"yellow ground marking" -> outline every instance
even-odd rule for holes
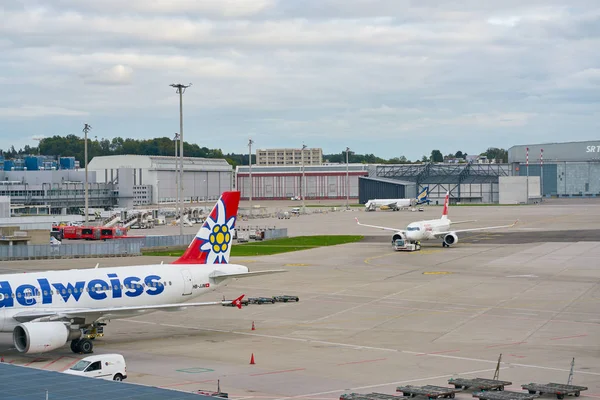
[[[300,263],[287,263],[289,264],[284,264],[284,266],[291,267],[310,266],[308,265],[310,264]]]

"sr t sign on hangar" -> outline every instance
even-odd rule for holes
[[[590,152],[596,152],[600,153],[600,146],[587,146],[587,150],[588,154]]]

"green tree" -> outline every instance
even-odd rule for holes
[[[440,150],[432,150],[431,155],[431,162],[443,162],[444,157],[443,156]]]

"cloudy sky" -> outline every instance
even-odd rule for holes
[[[461,150],[473,155],[491,146],[507,148],[515,144],[600,139],[600,0],[94,0],[1,0],[0,15],[0,147],[36,145],[33,137],[81,133],[84,122],[93,126],[92,136],[146,138],[171,135],[179,129],[179,99],[170,83],[194,84],[184,94],[184,140],[229,152],[246,152],[249,136],[257,147],[322,147],[326,153],[341,151],[347,146],[358,153],[372,153],[387,158],[403,155],[414,160],[438,147],[444,154]]]

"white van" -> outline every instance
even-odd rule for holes
[[[108,380],[122,381],[127,378],[126,368],[126,364],[123,356],[119,354],[105,354],[101,355],[95,355],[84,358],[79,361],[69,369],[65,370],[64,373]]]

